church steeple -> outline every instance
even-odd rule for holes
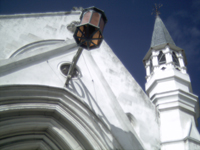
[[[154,27],[153,32],[151,44],[150,48],[143,60],[146,70],[146,80],[145,89],[150,99],[155,105],[159,111],[160,117],[160,128],[161,150],[170,150],[175,148],[178,149],[189,149],[193,150],[193,147],[189,148],[188,144],[189,145],[197,140],[200,144],[200,137],[198,132],[196,128],[197,119],[199,115],[199,111],[198,96],[193,94],[189,75],[187,74],[186,65],[186,57],[183,49],[176,46],[164,24],[159,16],[159,12],[156,5],[155,6],[156,18]]]
[[[157,14],[154,26],[153,34],[152,36],[151,47],[160,46],[158,45],[166,44],[170,44],[175,45],[175,44],[169,33],[161,19]]]
[[[178,70],[182,72],[184,75],[186,72],[186,67],[187,63],[185,55],[184,50],[176,46],[170,34],[164,24],[159,15],[159,11],[157,9],[156,14],[156,18],[153,31],[150,49],[149,50],[143,60],[146,70],[147,75],[146,77],[147,81],[151,78],[154,73],[160,70],[171,69],[173,68]]]

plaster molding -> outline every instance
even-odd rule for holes
[[[155,86],[162,82],[170,80],[173,81],[179,82],[181,81],[182,83],[182,80],[184,84],[187,84],[190,90],[190,92],[192,92],[190,80],[188,75],[186,74],[179,73],[177,70],[173,69],[172,71],[171,69],[171,74],[169,74],[165,75],[163,71],[162,74],[163,72],[163,76],[159,75],[158,77],[158,74],[153,74],[156,76],[152,76],[151,80],[146,83],[145,88],[147,93],[150,93]],[[185,76],[182,76],[183,75]],[[151,100],[151,97],[150,98]]]
[[[37,115],[39,118],[48,116],[53,118],[58,121],[64,126],[71,122],[76,132],[79,131],[82,136],[82,141],[87,140],[83,143],[83,146],[85,142],[90,145],[92,149],[110,149],[112,146],[112,141],[114,140],[117,147],[121,149],[120,145],[118,143],[112,135],[110,130],[104,122],[93,112],[91,110],[86,104],[84,104],[82,100],[65,89],[61,89],[59,88],[42,86],[26,85],[16,86],[1,86],[0,99],[0,103],[3,104],[0,108],[1,114],[1,124],[5,117],[6,118],[17,116],[15,118],[26,116],[26,119],[29,119],[33,114],[33,116]],[[59,133],[61,137],[64,136],[60,133]],[[52,122],[51,120],[46,122]]]
[[[56,39],[50,39],[48,40],[43,40],[34,42],[26,45],[22,47],[17,50],[12,54],[11,55],[9,58],[16,57],[18,55],[23,54],[27,52],[37,50],[39,48],[41,48],[47,46],[51,46],[57,44],[59,44],[65,41],[61,39],[60,40]]]

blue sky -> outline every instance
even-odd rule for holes
[[[154,3],[160,3],[164,5],[160,10],[161,14],[160,16],[167,28],[177,46],[183,48],[186,54],[188,63],[187,68],[190,76],[194,94],[198,95],[200,96],[200,29],[200,0],[0,0],[0,14],[32,13],[41,12],[69,11],[75,6],[85,8],[91,6],[95,6],[105,11],[108,21],[104,31],[104,37],[106,41],[112,49],[143,89],[145,84],[145,69],[142,62],[143,58],[150,47],[152,33],[155,19],[155,15],[151,15]]]

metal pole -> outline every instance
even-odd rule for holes
[[[69,82],[69,81],[72,77],[73,72],[76,65],[81,54],[83,50],[82,46],[81,48],[80,46],[79,48],[75,56],[74,56],[71,64],[68,72],[67,77],[65,84],[66,86]]]

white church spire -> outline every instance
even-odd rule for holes
[[[196,147],[200,148],[200,138],[199,133],[196,127],[197,121],[199,114],[199,110],[198,97],[192,93],[190,78],[186,71],[186,66],[187,62],[184,50],[176,46],[160,17],[157,14],[156,18],[152,37],[151,46],[149,50],[145,56],[143,60],[146,70],[146,77],[147,81],[145,87],[146,92],[151,100],[156,106],[160,113],[160,125],[161,147],[162,150],[180,149],[189,149],[193,150]]]

